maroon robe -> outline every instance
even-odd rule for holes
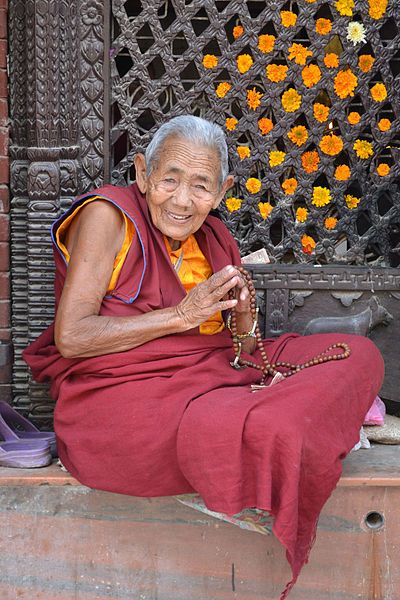
[[[234,356],[229,331],[211,335],[200,335],[198,327],[185,333],[164,336],[128,351],[96,357],[68,359],[62,357],[55,346],[52,325],[24,351],[24,357],[38,382],[51,380],[51,393],[56,402],[55,428],[61,461],[80,482],[94,488],[137,496],[174,495],[197,491],[212,511],[234,514],[249,506],[271,511],[274,517],[273,532],[286,549],[294,577],[281,596],[286,596],[308,558],[320,511],[336,485],[341,473],[341,461],[358,440],[363,419],[379,389],[383,378],[383,361],[376,347],[366,338],[341,334],[324,334],[305,337],[290,333],[264,343],[271,361],[305,362],[334,342],[343,341],[351,346],[351,358],[318,365],[304,370],[282,382],[255,393],[250,392],[250,384],[260,381],[260,372],[252,368],[235,370],[229,365]],[[104,187],[89,194],[103,196],[121,208],[134,223],[137,232],[122,269],[115,289],[101,304],[100,315],[129,316],[178,304],[186,293],[169,259],[161,232],[152,225],[145,199],[134,184],[128,188]],[[228,264],[239,264],[240,258],[236,244],[224,225],[217,219],[209,216],[195,237],[215,273]],[[56,276],[55,286],[57,308],[68,267],[59,250],[55,247]],[[53,241],[55,230],[75,205],[53,225]]]

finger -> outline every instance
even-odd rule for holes
[[[215,288],[222,285],[234,277],[238,277],[238,273],[236,269],[232,265],[228,265],[221,270],[211,276],[206,282],[211,288]]]
[[[221,301],[215,304],[215,310],[214,312],[222,311],[231,309],[237,306],[238,301],[236,300],[238,299],[230,299],[232,300],[227,300]]]
[[[225,296],[227,295],[230,290],[234,289],[237,285],[236,277],[234,277],[218,287],[214,289],[211,293],[212,298],[216,300],[216,299],[220,300]]]

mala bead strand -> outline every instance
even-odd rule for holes
[[[231,363],[234,368],[251,367],[262,371],[262,376],[260,386],[264,385],[265,379],[269,376],[273,377],[278,374],[286,378],[306,368],[334,360],[342,360],[348,358],[351,353],[350,347],[346,343],[338,342],[330,346],[319,354],[305,362],[300,364],[296,364],[280,361],[271,364],[268,359],[263,342],[262,337],[257,321],[256,293],[253,282],[249,273],[242,267],[236,267],[244,279],[250,294],[250,312],[255,325],[254,334],[256,340],[256,344],[261,356],[262,364],[258,364],[252,361],[241,358],[241,344],[240,340],[243,334],[238,334],[237,327],[237,317],[235,308],[231,309],[230,322],[230,328],[232,335],[233,348],[235,353],[235,360]],[[235,298],[235,290],[231,290],[228,297]],[[329,354],[332,350],[341,349],[341,353]],[[287,369],[284,371],[278,370],[278,366],[281,369]]]

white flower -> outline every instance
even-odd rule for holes
[[[348,24],[347,31],[347,39],[355,45],[362,42],[366,42],[365,31],[365,27],[361,22],[353,21]]]

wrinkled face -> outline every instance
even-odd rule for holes
[[[197,146],[181,138],[171,137],[166,140],[161,149],[158,158],[154,161],[152,171],[148,178],[145,174],[144,156],[140,155],[135,159],[138,187],[145,193],[150,213],[153,223],[164,235],[172,240],[183,241],[200,228],[210,211],[218,206],[227,189],[232,183],[230,177],[220,188],[219,184],[220,168],[219,156],[216,151],[203,146]]]

